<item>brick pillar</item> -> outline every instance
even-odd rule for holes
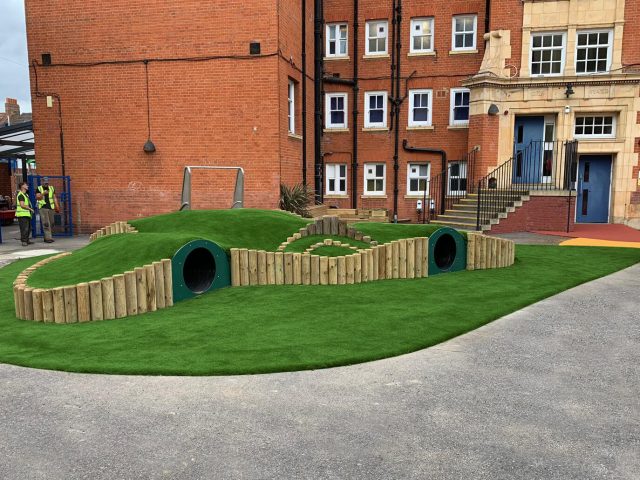
[[[477,154],[473,178],[479,179],[487,175],[489,171],[497,166],[498,162],[499,126],[499,117],[485,114],[473,115],[470,117],[469,134],[469,146],[480,146],[480,150]]]

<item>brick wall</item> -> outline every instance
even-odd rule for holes
[[[526,59],[522,60],[522,23],[524,8],[522,0],[501,0],[491,2],[490,31],[501,30],[509,30],[511,42],[511,58],[506,61],[506,66],[511,66],[512,70],[519,72],[520,70],[522,61],[529,61]]]
[[[246,172],[245,200],[248,207],[277,208],[281,171],[294,172],[292,178],[300,178],[300,147],[281,154],[281,113],[286,107],[286,86],[279,81],[283,60],[275,56],[247,60],[225,59],[197,62],[149,62],[149,78],[152,138],[158,151],[147,155],[141,150],[147,138],[147,125],[144,64],[138,63],[84,67],[38,67],[39,91],[58,93],[62,99],[65,140],[66,171],[72,178],[76,217],[82,231],[89,231],[118,219],[134,218],[178,209],[183,167],[187,165],[243,166]],[[39,61],[42,53],[52,53],[53,64],[104,61],[197,57],[223,55],[248,55],[250,41],[260,41],[263,55],[278,52],[278,10],[276,0],[253,1],[251,5],[214,2],[157,0],[151,9],[146,1],[114,0],[107,7],[101,2],[74,0],[43,2],[28,0],[26,4],[30,61]],[[32,68],[32,87],[36,142],[39,172],[58,175],[61,171],[57,103],[52,110],[46,107],[46,99],[35,95],[35,76]],[[210,206],[228,207],[233,191],[225,191],[225,180],[218,181],[209,175],[212,186],[206,200]]]
[[[485,1],[439,1],[416,0],[403,2],[401,72],[403,77],[401,91],[403,96],[407,87],[406,80],[414,71],[415,75],[408,84],[408,89],[433,89],[432,130],[408,130],[409,98],[402,104],[399,122],[400,128],[399,167],[398,176],[399,200],[398,216],[402,219],[418,220],[415,198],[407,198],[407,167],[410,162],[431,162],[431,175],[437,175],[442,170],[439,156],[403,152],[402,143],[406,138],[411,146],[444,149],[449,161],[460,160],[473,147],[468,140],[468,128],[449,129],[450,105],[450,88],[461,87],[462,80],[476,73],[482,61],[484,44],[483,39]],[[365,110],[364,103],[365,93],[369,91],[390,91],[391,85],[390,74],[391,58],[363,59],[365,51],[365,24],[366,20],[387,19],[389,23],[389,50],[394,44],[392,33],[392,1],[359,1],[359,65],[360,91],[357,99],[353,98],[352,88],[348,86],[325,85],[326,92],[343,92],[348,94],[348,118],[349,132],[325,133],[323,140],[323,151],[333,153],[325,157],[325,163],[348,163],[348,199],[326,199],[325,204],[351,209],[351,162],[353,126],[351,113],[354,106],[359,110],[358,131],[358,208],[385,208],[392,212],[394,180],[393,162],[395,133],[391,130],[380,132],[363,132]],[[349,60],[335,60],[324,62],[327,74],[337,74],[350,80],[353,76],[353,2],[325,0],[325,22],[347,22],[349,26]],[[478,14],[476,45],[479,53],[457,55],[451,54],[452,16],[459,14]],[[436,56],[409,56],[410,20],[417,17],[434,17],[435,46]],[[386,198],[362,198],[364,185],[364,164],[369,162],[386,163]],[[389,114],[386,122],[390,125],[391,118]]]
[[[545,231],[566,231],[568,214],[569,200],[566,196],[555,197],[549,196],[532,196],[529,201],[525,202],[522,207],[517,208],[515,212],[509,214],[508,219],[501,219],[499,225],[494,225],[491,230],[491,233],[507,233],[538,230]],[[575,197],[572,197],[570,208],[570,231],[574,229],[575,211]]]
[[[13,197],[14,192],[14,188],[12,184],[13,180],[13,176],[11,176],[10,168],[8,164],[0,164],[0,196],[8,196]]]

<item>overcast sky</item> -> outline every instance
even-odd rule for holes
[[[27,47],[24,11],[24,0],[0,0],[0,111],[4,111],[5,98],[9,97],[18,99],[22,112],[31,112]]]

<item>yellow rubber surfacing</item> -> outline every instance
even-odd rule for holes
[[[580,246],[603,247],[631,248],[640,248],[640,242],[633,242],[615,241],[595,239],[585,238],[574,238],[560,243],[560,246]]]

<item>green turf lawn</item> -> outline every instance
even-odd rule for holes
[[[125,272],[134,268],[143,266],[164,258],[172,258],[175,253],[181,246],[198,237],[192,235],[176,234],[172,233],[166,234],[140,233],[114,235],[100,238],[69,256],[53,262],[36,270],[29,278],[28,282],[29,286],[40,288],[50,288],[96,280]]]
[[[367,242],[360,241],[346,237],[331,235],[312,235],[310,236],[304,237],[289,244],[285,250],[286,252],[299,253],[305,252],[310,246],[321,242],[326,239],[329,239],[337,241],[361,248],[370,248],[370,246]],[[321,255],[320,253],[315,253],[320,249],[316,249],[314,253]],[[355,251],[351,251],[353,254]]]
[[[403,224],[381,223],[357,223],[352,226],[381,244],[404,238],[430,237],[436,230],[445,227],[441,225],[427,224]],[[465,237],[466,239],[466,232],[460,232]]]
[[[57,370],[126,374],[205,375],[241,374],[311,369],[357,363],[401,354],[428,347],[469,331],[520,308],[579,284],[619,270],[640,261],[640,249],[533,246],[518,246],[516,265],[506,269],[464,272],[436,276],[426,279],[381,281],[368,284],[341,286],[282,286],[229,288],[178,304],[173,308],[126,319],[71,325],[39,324],[15,319],[11,283],[18,273],[36,260],[22,260],[0,270],[0,340],[0,362]]]
[[[150,217],[128,222],[141,232],[153,233],[178,232],[186,233],[208,239],[216,243],[223,249],[240,248],[275,251],[282,242],[308,224],[311,220],[303,219],[283,211],[244,209],[233,209],[231,210],[207,210],[176,212],[168,214]]]
[[[323,246],[313,250],[311,254],[315,255],[331,257],[335,257],[351,255],[357,253],[357,250],[352,250],[348,248],[339,246]]]

